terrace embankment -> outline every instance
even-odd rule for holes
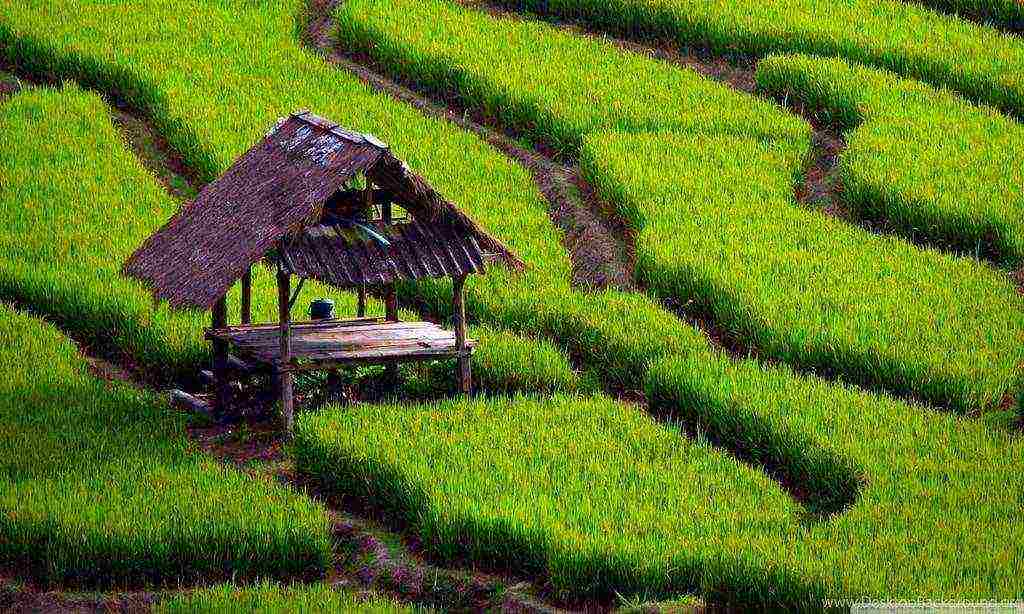
[[[756,73],[757,62],[756,58],[717,55],[707,50],[684,48],[667,39],[639,39],[633,40],[611,35],[582,20],[574,20],[548,15],[514,11],[501,4],[499,0],[456,0],[463,6],[487,13],[497,18],[513,20],[539,20],[572,34],[610,43],[621,50],[669,63],[679,67],[692,70],[707,78],[748,94],[757,95]],[[806,120],[813,130],[811,155],[807,159],[802,181],[794,185],[796,201],[848,222],[863,225],[870,230],[879,231],[878,227],[864,223],[851,214],[839,197],[842,189],[838,171],[840,156],[846,148],[846,140],[838,129],[817,117],[813,110],[799,105],[791,105],[781,101],[787,110]],[[745,354],[749,350],[726,342],[724,346],[733,351]]]
[[[455,98],[439,99],[410,83],[400,83],[387,77],[368,55],[340,48],[333,39],[333,11],[340,0],[312,0],[309,5],[303,42],[324,55],[327,59],[356,76],[374,90],[415,108],[427,116],[444,120],[476,135],[528,170],[549,204],[549,216],[563,234],[563,243],[573,263],[573,283],[579,287],[634,290],[635,249],[631,229],[613,213],[610,205],[602,201],[582,177],[578,167],[557,161],[552,152],[526,148],[518,143],[514,134],[507,132],[492,118],[488,118],[460,104]]]
[[[772,99],[791,113],[805,120],[812,128],[811,149],[800,181],[794,184],[795,199],[799,203],[875,234],[898,237],[922,248],[935,249],[957,255],[973,256],[1005,268],[1006,248],[985,245],[994,238],[988,235],[979,240],[982,245],[966,247],[955,238],[930,235],[874,213],[867,213],[843,197],[844,187],[838,161],[848,147],[847,139],[858,126],[841,126],[828,109],[806,104],[781,93],[757,88],[757,77],[761,57],[752,55],[717,53],[706,47],[683,47],[668,38],[643,34],[625,34],[614,28],[604,27],[592,21],[560,15],[557,11],[538,13],[503,0],[452,0],[463,6],[497,18],[518,21],[540,21],[574,36],[586,37],[611,44],[622,50],[692,70],[707,78],[749,94]],[[942,0],[922,3],[936,10],[950,4]],[[998,20],[976,19],[999,28]],[[1012,278],[1021,287],[1019,279],[1024,272],[1015,271]],[[968,101],[976,98],[961,92]],[[967,20],[971,15],[959,14]]]
[[[326,493],[314,483],[302,478],[294,469],[294,460],[284,453],[284,440],[275,422],[249,420],[237,424],[195,426],[189,429],[190,436],[202,450],[220,461],[256,475],[272,478],[324,504],[330,510],[336,551],[340,554],[327,579],[333,586],[354,586],[386,593],[405,601],[424,606],[461,611],[497,610],[528,613],[553,613],[561,610],[537,596],[537,590],[526,581],[482,573],[474,570],[438,566],[430,563],[419,553],[417,544],[388,531],[370,519],[372,515]]]
[[[116,96],[112,98],[107,92],[98,92],[107,103],[115,126],[140,162],[163,186],[170,195],[180,202],[188,201],[195,197],[203,183],[197,174],[189,168],[184,159],[155,128],[150,118],[138,111]],[[0,101],[18,91],[22,82],[35,87],[60,87],[61,80],[51,75],[26,73],[0,62]]]

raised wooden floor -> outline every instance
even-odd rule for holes
[[[282,365],[283,370],[312,370],[352,364],[380,364],[457,357],[459,352],[455,333],[431,322],[399,322],[368,318],[351,320],[337,320],[295,323],[291,325],[291,341],[292,363],[290,367]],[[247,325],[207,330],[208,339],[226,341],[242,359],[277,367],[280,360],[280,330],[278,325]],[[466,340],[470,351],[475,344],[474,340]]]

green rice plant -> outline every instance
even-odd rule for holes
[[[469,336],[477,341],[471,364],[474,389],[490,394],[512,394],[518,392],[546,394],[578,392],[583,389],[596,390],[597,384],[592,377],[582,377],[573,367],[564,353],[551,342],[541,339],[537,340],[488,327],[470,327]],[[455,393],[459,388],[455,361],[438,361],[427,364],[426,368],[413,370],[412,377],[403,383],[402,394],[413,398]]]
[[[431,610],[404,605],[394,600],[370,594],[359,594],[354,591],[338,589],[322,584],[284,586],[270,583],[262,583],[247,587],[224,584],[176,595],[157,604],[153,610],[158,614],[184,614],[210,612],[277,612],[282,613],[301,612],[331,614],[341,612],[357,611],[369,614],[398,614],[425,613]]]
[[[874,65],[936,85],[956,90],[972,100],[987,103],[1019,117],[1024,115],[1024,39],[900,0],[843,0],[835,3],[816,0],[721,0],[713,2],[695,0],[499,0],[511,9],[582,21],[593,26],[630,37],[674,40],[684,47],[706,48],[718,54],[763,56],[772,53],[805,53],[822,56],[838,56],[860,63]]]
[[[519,130],[536,142],[552,147],[566,157],[576,157],[584,135],[598,130],[647,131],[711,131],[760,137],[806,137],[810,130],[802,121],[757,98],[739,96],[728,87],[642,55],[620,52],[612,43],[564,33],[542,23],[499,19],[443,0],[358,0],[341,4],[336,12],[339,35],[344,42],[368,52],[390,72],[448,95],[457,94],[466,105]],[[517,57],[517,62],[506,62],[507,57]],[[421,26],[408,28],[410,20]]]
[[[302,417],[296,428],[295,455],[299,470],[323,481],[326,486],[379,507],[416,534],[425,547],[445,559],[466,558],[491,567],[514,561],[518,573],[544,575],[562,596],[609,596],[612,588],[621,593],[669,594],[693,586],[705,594],[747,602],[777,590],[778,603],[789,602],[790,592],[814,591],[789,574],[781,557],[761,558],[754,552],[784,542],[787,534],[799,532],[800,508],[766,476],[649,418],[641,409],[601,397],[556,396],[546,400],[521,397],[487,401],[459,399],[419,406],[362,406],[353,411],[330,410]]]
[[[841,459],[863,475],[859,499],[837,516],[808,525],[803,511],[762,475],[632,408],[601,397],[516,398],[486,402],[460,399],[419,406],[370,406],[305,415],[298,420],[295,452],[299,470],[320,480],[329,488],[382,507],[440,557],[492,565],[515,561],[517,570],[544,575],[557,593],[567,597],[643,594],[651,598],[695,591],[714,603],[742,607],[819,608],[823,599],[1019,599],[1024,592],[1017,568],[1024,559],[1019,509],[1023,488],[1024,445],[1009,436],[991,433],[981,424],[783,371],[767,373],[757,363],[694,358],[666,361],[652,368],[648,389],[653,407],[721,440],[736,434],[738,447],[763,445],[749,434],[772,429],[780,455],[812,445]],[[805,468],[826,477],[840,468],[819,463]]]
[[[615,49],[610,44],[569,35],[544,24],[503,20],[441,0],[352,0],[338,8],[341,37],[372,54],[390,70],[435,88],[454,87],[468,104],[553,145],[567,148],[583,138],[582,165],[586,177],[640,229],[640,276],[660,296],[686,303],[772,358],[964,411],[998,405],[1018,387],[1024,329],[1020,299],[1007,280],[975,263],[940,256],[893,239],[881,239],[794,204],[792,184],[808,154],[809,126],[780,110],[684,70]],[[959,195],[971,189],[953,164],[945,182],[960,183]],[[491,69],[499,57],[521,58],[501,71]],[[932,217],[943,220],[953,216],[938,204]],[[947,207],[970,208],[950,194]],[[1015,206],[1003,207],[1004,217],[1012,217]],[[408,29],[408,20],[425,25]],[[714,136],[676,136],[672,132]],[[970,238],[970,229],[955,236]]]
[[[947,12],[969,19],[975,20],[996,28],[1004,28],[1012,32],[1020,33],[1024,31],[1024,4],[1018,0],[902,0],[918,3],[938,11]]]
[[[732,336],[752,344],[761,355],[793,365],[832,373],[850,381],[953,406],[961,412],[999,405],[1020,386],[1020,366],[1024,360],[1024,301],[1005,275],[978,262],[912,246],[896,238],[878,236],[795,203],[791,177],[798,172],[807,145],[716,136],[612,133],[588,137],[583,152],[583,172],[609,200],[615,202],[637,230],[637,273],[645,285],[660,296],[689,302],[693,312],[709,317]],[[688,169],[666,182],[663,169]]]
[[[220,466],[188,447],[182,418],[169,411],[164,400],[120,383],[102,381],[91,375],[76,347],[48,324],[1,305],[0,310],[0,406],[0,433],[5,444],[0,451],[0,561],[50,585],[121,586],[128,584],[174,584],[213,577],[293,576],[323,573],[331,559],[329,520],[323,507],[268,480],[254,478]]]
[[[771,94],[821,111],[847,132],[848,147],[839,164],[843,202],[864,219],[883,221],[913,239],[936,241],[965,253],[980,255],[1012,266],[1024,263],[1024,136],[1024,126],[989,108],[972,105],[956,95],[879,70],[852,65],[841,60],[801,56],[771,56],[761,61],[756,72],[759,88]]]
[[[379,505],[401,513],[436,551],[450,553],[469,547],[492,563],[525,561],[524,569],[546,570],[561,590],[579,593],[672,594],[685,589],[733,604],[809,605],[825,594],[978,597],[1018,595],[1019,531],[1002,521],[1013,516],[1006,501],[1020,492],[1014,477],[990,472],[1001,449],[1007,471],[1019,469],[1015,442],[997,438],[975,457],[976,440],[944,432],[940,445],[963,460],[948,481],[964,480],[959,519],[932,547],[928,530],[901,517],[900,527],[881,522],[890,500],[880,496],[861,507],[862,494],[845,513],[817,522],[769,476],[843,488],[867,473],[842,446],[814,444],[835,436],[826,417],[797,399],[780,399],[781,410],[808,416],[804,425],[748,418],[735,431],[715,430],[715,439],[761,471],[654,422],[636,408],[602,399],[557,398],[549,402],[481,399],[425,407],[357,408],[344,414],[306,415],[300,421],[305,471],[349,493],[380,492]],[[705,336],[644,296],[609,291],[584,295],[569,288],[570,265],[529,176],[476,139],[368,91],[355,80],[302,51],[295,41],[293,16],[300,3],[196,2],[65,3],[33,0],[0,6],[0,54],[23,70],[53,73],[119,95],[149,114],[189,163],[211,178],[220,172],[279,116],[303,106],[388,140],[397,153],[521,254],[531,267],[519,278],[498,269],[470,283],[467,302],[474,321],[550,340],[610,385],[641,386],[650,369],[670,360],[693,365],[698,374],[680,371],[675,385],[691,392],[691,401],[712,406],[725,397],[731,410],[755,417],[761,399],[749,390],[786,390],[786,371],[746,364],[743,369],[712,352]],[[873,402],[874,437],[899,439],[901,404],[807,379],[834,413],[861,412]],[[445,315],[451,289],[440,283],[401,289],[436,314]],[[894,460],[893,489],[917,490],[915,462],[926,472],[933,467],[912,455]],[[994,497],[993,514],[1000,522],[989,525],[985,509],[962,504],[973,488],[983,498]],[[764,455],[746,454],[745,433],[773,447]],[[657,411],[685,416],[685,407],[672,409],[667,391]],[[789,536],[806,534],[809,522],[821,537],[815,544]],[[781,441],[803,428],[807,434],[787,449]],[[447,420],[427,415],[433,407],[452,408]],[[339,443],[335,424],[359,435]],[[945,570],[921,577],[912,570],[942,565]],[[43,279],[31,301],[44,301],[48,282]],[[950,542],[955,538],[970,546],[953,557]],[[636,527],[636,539],[621,538],[621,526]],[[804,380],[794,379],[794,395],[803,393]],[[846,524],[856,508],[860,525]],[[955,421],[980,434],[984,427]],[[845,553],[854,554],[848,567],[840,564]],[[615,484],[646,484],[625,491]]]
[[[795,551],[794,570],[831,578],[855,597],[878,595],[888,599],[1020,600],[1024,587],[1009,571],[1024,562],[1024,544],[1018,538],[1022,528],[1024,445],[1018,436],[990,429],[980,422],[825,383],[813,377],[792,374],[781,368],[766,377],[762,367],[750,361],[710,362],[685,359],[664,361],[650,370],[647,391],[653,408],[673,416],[723,445],[758,446],[756,453],[764,453],[763,442],[750,433],[771,432],[768,450],[783,456],[810,446],[857,467],[863,479],[856,502],[831,520],[811,525],[787,551]]]

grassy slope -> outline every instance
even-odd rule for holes
[[[508,6],[554,16],[576,18],[611,31],[633,36],[671,38],[686,46],[707,47],[721,53],[757,55],[792,52],[845,57],[856,62],[874,65],[958,91],[972,99],[990,104],[1018,116],[1024,115],[1024,42],[1020,38],[898,0],[844,0],[840,2],[822,2],[818,0],[768,0],[752,3],[742,0],[707,1],[700,0],[504,0]]]
[[[298,421],[296,454],[300,470],[319,477],[330,487],[380,505],[413,530],[435,553],[492,564],[514,561],[517,570],[549,576],[555,590],[570,595],[644,594],[652,597],[695,591],[715,602],[748,607],[814,607],[822,597],[865,596],[892,599],[1018,599],[1024,592],[1017,570],[1024,559],[1019,511],[1024,490],[1024,446],[1008,437],[990,433],[980,424],[797,376],[780,374],[768,382],[756,364],[690,359],[656,365],[647,389],[656,410],[673,415],[721,442],[730,437],[764,455],[772,449],[751,435],[767,431],[777,435],[778,454],[810,444],[849,459],[863,472],[860,499],[836,517],[806,525],[801,512],[759,475],[706,452],[706,443],[693,443],[634,408],[600,398],[513,399],[504,401],[450,401],[443,404],[342,409],[304,416]]]
[[[584,150],[583,170],[609,199],[618,203],[637,229],[638,275],[657,295],[693,301],[692,309],[707,314],[733,335],[751,342],[764,355],[807,368],[822,369],[854,382],[939,402],[950,402],[962,412],[999,405],[1019,383],[1019,366],[1024,359],[1024,301],[1003,274],[970,260],[922,250],[896,238],[880,237],[794,203],[790,177],[799,170],[802,149],[788,144],[721,136],[614,133],[588,136]],[[666,168],[689,169],[667,182],[661,170]]]
[[[645,299],[614,293],[580,295],[567,291],[568,265],[529,178],[477,141],[383,99],[370,96],[353,80],[326,68],[295,48],[291,20],[282,7],[247,3],[249,11],[236,15],[214,4],[178,6],[158,19],[142,17],[160,11],[159,5],[68,5],[36,2],[0,10],[5,55],[30,66],[85,80],[109,89],[125,88],[137,103],[151,112],[192,164],[215,160],[204,172],[216,174],[272,120],[295,106],[309,106],[354,127],[379,133],[447,194],[452,195],[529,259],[534,267],[522,280],[506,280],[499,271],[472,288],[471,308],[477,317],[551,337],[620,382],[636,382],[665,357],[692,358],[700,368],[674,384],[687,386],[705,403],[725,395],[740,411],[755,412],[734,381],[718,379],[731,362],[711,354],[703,337]],[[874,521],[864,518],[857,531],[838,531],[833,545],[839,552],[852,543],[859,567],[885,566],[886,550],[869,549]],[[936,577],[947,594],[968,594],[974,585],[960,579],[990,577],[990,562],[984,557],[961,562],[945,559],[949,569]],[[809,454],[811,439],[794,453],[792,473],[833,477],[851,463],[822,451]],[[757,576],[751,584],[757,594],[739,592],[750,601],[778,601],[777,592],[815,577],[799,567],[778,577]],[[728,488],[733,479],[743,484],[747,469],[735,469],[702,446],[691,446],[692,463],[713,463],[731,473],[712,476]],[[602,552],[589,568],[588,585],[614,589],[622,578],[602,576],[601,571],[618,560],[615,550]],[[727,578],[715,578],[722,561],[733,555],[711,548],[703,562],[705,586],[728,586]],[[766,390],[779,385],[785,374],[747,364],[746,382]],[[1003,536],[974,530],[972,536],[999,549],[1004,560],[1013,560],[1016,544]],[[997,567],[989,581],[1002,594],[1019,592],[1012,578],[1004,578]],[[558,436],[540,419],[532,421],[529,442]],[[554,496],[551,523],[562,522],[573,508]],[[785,501],[778,489],[761,478],[758,498]],[[860,586],[867,579],[836,572],[832,586]],[[848,401],[834,385],[820,388],[844,412]],[[795,397],[788,411],[818,420],[813,410]],[[523,449],[498,448],[512,466],[523,461]],[[888,421],[877,411],[879,434],[902,428],[898,421]],[[192,78],[196,70],[217,70],[217,79]],[[719,509],[699,518],[714,528]],[[915,474],[902,473],[903,487],[913,487]],[[459,474],[434,475],[425,486]],[[436,304],[444,300],[443,288],[437,287]],[[588,442],[602,438],[599,430],[587,436]],[[488,492],[466,492],[463,496],[484,497]],[[907,578],[908,591],[922,586]],[[983,462],[974,468],[987,477]],[[366,459],[372,450],[356,451]]]
[[[247,588],[239,588],[229,584],[220,585],[198,590],[189,594],[176,596],[157,605],[154,609],[157,614],[183,614],[209,612],[261,612],[282,613],[297,612],[326,614],[340,612],[357,611],[369,614],[401,614],[426,613],[430,610],[406,606],[392,600],[372,595],[358,595],[353,592],[338,590],[322,584],[303,586],[284,586],[265,583]]]
[[[999,404],[1018,387],[1022,329],[1021,302],[1009,281],[975,262],[950,258],[852,228],[799,208],[792,200],[792,183],[807,152],[809,127],[779,109],[684,70],[615,49],[612,45],[562,33],[544,24],[502,20],[440,0],[352,0],[338,9],[341,36],[369,52],[391,70],[441,91],[453,86],[465,102],[558,147],[570,147],[596,132],[613,131],[625,136],[586,140],[584,173],[642,229],[642,275],[659,294],[685,303],[693,299],[722,326],[773,358],[834,373],[856,382],[967,411]],[[666,156],[654,150],[673,148],[673,133],[732,136],[715,142],[719,156],[690,146],[687,154]],[[947,220],[955,196],[944,196],[937,206],[926,209],[933,219]],[[781,154],[769,164],[753,151],[766,142]],[[949,164],[944,182],[965,184],[963,171]],[[522,60],[499,72],[491,69],[498,58],[513,56]],[[1012,217],[1015,208],[1004,200],[1002,209],[1003,217]],[[656,135],[632,140],[628,135],[654,131]],[[728,164],[729,181],[721,180],[722,164]],[[409,19],[425,26],[408,29]]]
[[[963,252],[980,255],[1012,265],[1024,264],[1024,194],[1020,193],[1024,175],[1024,126],[987,107],[972,105],[955,95],[875,69],[857,67],[841,60],[796,56],[772,56],[759,63],[757,73],[759,88],[771,94],[821,111],[847,132],[848,147],[839,163],[844,202],[865,219],[887,221],[905,234],[918,239],[936,239]]]
[[[996,28],[1005,28],[1012,32],[1024,32],[1024,4],[1019,0],[901,0],[907,2],[915,2],[942,12],[947,12],[978,21]]]

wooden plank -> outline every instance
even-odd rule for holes
[[[393,329],[388,330],[378,326],[357,326],[315,330],[311,329],[292,329],[293,338],[308,339],[320,337],[368,335],[373,336],[409,336],[419,334],[435,334],[439,331],[446,330],[434,325],[412,325],[406,326],[402,323],[393,323]],[[275,342],[278,336],[278,331],[258,331],[226,335],[213,334],[212,338],[234,342],[257,343]]]
[[[387,356],[347,357],[335,360],[326,359],[319,361],[296,363],[284,370],[295,372],[304,371],[314,371],[341,368],[358,365],[382,365],[450,359],[456,355],[451,351],[426,351],[413,354],[405,353]]]
[[[379,315],[371,317],[337,320],[299,321],[291,324],[293,330],[299,330],[317,328],[328,328],[348,326],[363,326],[375,324],[382,324],[394,325],[394,323],[387,324]],[[245,326],[227,326],[216,329],[207,329],[206,333],[219,335],[230,334],[237,332],[256,331],[275,331],[279,328],[279,324],[268,324],[264,323]],[[404,325],[433,326],[439,325],[429,322],[412,320],[400,323]]]
[[[459,348],[453,343],[434,342],[436,343],[383,346],[364,348],[318,348],[303,352],[292,352],[292,358],[296,361],[302,360],[313,361],[324,359],[339,360],[350,358],[356,359],[369,356],[394,356],[407,355],[414,356],[423,352],[443,351],[451,355],[457,355]],[[470,353],[476,343],[466,343],[465,352]],[[277,362],[277,354],[268,354],[268,358]]]

